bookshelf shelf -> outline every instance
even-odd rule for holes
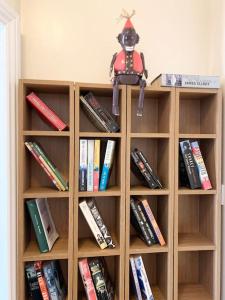
[[[150,138],[148,139],[153,138],[155,139],[160,138],[158,139],[163,138],[169,138],[169,134],[167,133],[131,133],[130,136],[132,138]]]
[[[25,190],[25,191],[23,194],[24,199],[33,198],[45,198],[43,197],[50,198],[64,198],[69,197],[70,193],[69,191],[64,191],[66,192],[56,190],[56,188],[52,187],[33,187]]]
[[[131,236],[130,239],[130,246],[129,253],[132,254],[149,253],[155,253],[168,252],[168,247],[166,246],[161,246],[158,244],[150,246],[147,246],[139,237],[135,236]]]
[[[121,133],[113,133],[97,132],[80,132],[79,135],[80,137],[85,138],[121,138]]]
[[[208,238],[202,234],[198,232],[199,233],[179,233],[178,240],[178,251],[188,251],[193,250],[191,251],[206,250],[215,250],[216,248],[213,242]]]
[[[130,189],[130,195],[168,195],[169,193],[169,189],[152,189],[139,185],[135,185],[137,186],[131,186]]]
[[[213,189],[209,190],[195,189],[191,190],[193,189],[185,188],[179,188],[178,193],[180,195],[207,195],[216,194],[217,192],[217,190]]]
[[[49,131],[45,130],[47,131],[37,130],[24,130],[23,133],[24,136],[47,136],[51,137],[52,136],[59,137],[70,136],[71,133],[68,131]]]
[[[121,194],[121,189],[117,186],[112,186],[114,187],[109,187],[106,191],[90,192],[79,192],[78,195],[80,197],[99,197],[116,196],[120,196]]]
[[[216,137],[216,134],[199,134],[187,133],[183,134],[184,133],[180,134],[179,133],[179,138],[182,139],[198,139],[196,140],[201,139],[216,139],[217,135]]]
[[[195,299],[202,300],[213,300],[213,297],[208,293],[203,284],[180,284],[179,287],[179,300]]]

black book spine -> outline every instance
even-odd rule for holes
[[[180,142],[180,146],[183,157],[184,162],[190,185],[191,189],[200,188],[201,188],[201,183],[200,181],[198,169],[192,152],[191,145],[189,140],[185,140]]]
[[[37,277],[36,271],[33,264],[27,264],[25,267],[26,276],[27,280],[27,282],[29,293],[32,299],[34,300],[38,300],[42,299],[42,295],[40,289]]]
[[[115,244],[113,243],[111,234],[110,233],[101,216],[97,207],[94,200],[92,199],[88,199],[87,202],[89,208],[94,218],[96,223],[100,230],[109,248],[115,248]]]
[[[131,217],[131,221],[133,226],[136,228],[137,228],[136,223],[140,229],[139,228],[138,232],[142,238],[143,238],[147,245],[149,245],[149,246],[153,244],[149,234],[147,230],[146,226],[139,211],[134,199],[132,198],[131,197],[130,203],[131,207],[131,211],[133,214],[133,216],[134,218]],[[134,221],[135,218],[137,222]]]
[[[159,242],[157,241],[159,240],[155,239],[155,236],[145,216],[140,203],[137,203],[137,207],[141,216],[142,220],[143,220],[144,224],[145,227],[151,240],[152,244],[155,244]]]
[[[190,185],[186,170],[185,164],[184,162],[182,153],[180,147],[179,148],[179,185],[185,187],[189,187],[190,189]]]
[[[102,106],[99,103],[92,93],[90,91],[85,97],[86,100],[100,117],[101,118],[105,121],[107,125],[111,132],[118,132],[120,128],[116,121],[115,121],[106,109]]]
[[[104,278],[106,283],[107,292],[108,294],[108,298],[109,300],[113,300],[114,298],[115,293],[113,285],[110,278],[106,263],[104,259],[103,258],[99,258],[100,267]]]
[[[144,164],[141,160],[138,155],[135,151],[132,151],[131,154],[131,158],[132,158],[131,162],[131,166],[132,172],[142,180],[148,187],[153,189],[158,188],[158,183],[157,185],[146,168]],[[141,173],[142,176],[141,177],[137,174],[140,173]]]
[[[136,152],[141,160],[144,164],[146,168],[149,172],[153,179],[155,181],[159,188],[162,188],[162,185],[159,179],[159,178],[153,170],[150,165],[143,153],[139,150],[137,149],[133,150]]]
[[[99,300],[108,300],[107,290],[105,280],[101,270],[100,264],[98,259],[96,258],[94,258],[89,260],[89,266],[91,273],[94,285],[96,290],[97,296]]]

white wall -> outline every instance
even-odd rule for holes
[[[19,12],[20,8],[20,0],[4,0],[5,2],[9,4],[9,6],[15,10],[15,11]]]
[[[116,0],[112,1],[96,0],[85,0],[81,1],[71,0],[21,0],[22,44],[22,74],[24,78],[58,79],[91,82],[109,82],[108,72],[112,54],[121,49],[115,37],[123,29],[124,21],[117,23],[117,19],[123,7],[130,11],[134,8],[136,13],[132,20],[140,37],[140,42],[136,49],[145,53],[146,63],[151,79],[162,72],[176,72],[206,74],[215,74],[219,72],[218,59],[213,56],[216,47],[210,43],[215,36],[211,29],[216,23],[211,13],[214,9],[218,12],[217,5],[220,0],[159,0],[155,1],[151,0]],[[217,38],[218,44],[221,39]]]

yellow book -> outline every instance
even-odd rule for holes
[[[99,185],[100,169],[100,140],[95,140],[94,147],[94,156],[93,179],[94,187],[93,189],[95,192],[99,190]]]

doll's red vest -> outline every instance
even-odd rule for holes
[[[116,74],[135,74],[142,75],[143,73],[143,65],[141,57],[139,53],[135,51],[130,52],[126,52],[123,50],[120,52],[119,52],[116,58],[114,65],[114,70]]]

